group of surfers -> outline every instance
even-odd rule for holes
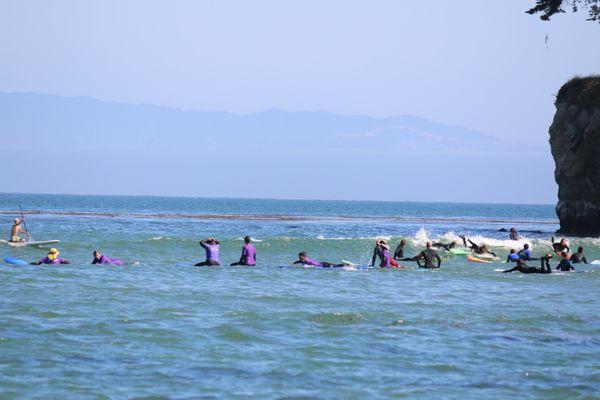
[[[455,241],[448,243],[427,241],[425,249],[412,257],[404,257],[404,250],[407,243],[405,239],[401,239],[392,256],[388,243],[385,239],[377,239],[369,266],[374,266],[379,257],[379,268],[407,268],[398,262],[417,262],[419,267],[431,269],[440,268],[442,261],[435,248],[450,251],[458,246]],[[549,260],[553,258],[553,253],[548,253],[540,257],[533,257],[529,246],[526,242],[521,250],[511,249],[505,262],[515,262],[516,266],[502,272],[541,273],[551,273]],[[581,245],[576,253],[570,255],[570,249],[565,239],[558,242],[552,236],[551,241],[554,253],[560,256],[560,261],[555,270],[566,271],[574,271],[573,263],[587,263],[587,259],[583,253],[584,249]],[[220,250],[220,242],[216,239],[211,237],[198,242],[205,251],[206,255],[205,261],[194,264],[196,266],[220,266],[219,254]],[[256,249],[252,244],[251,236],[245,236],[240,259],[229,265],[234,266],[256,266]],[[314,260],[308,257],[306,251],[301,251],[298,255],[298,259],[292,263],[320,267],[340,267],[350,265],[346,262],[336,263]],[[58,249],[52,247],[46,256],[29,264],[36,265],[47,264],[51,265],[62,264],[69,264],[69,261],[60,257]],[[478,255],[490,255],[496,257],[495,253],[488,249],[486,245],[475,243],[465,236],[459,236],[463,242],[463,247]],[[22,227],[22,219],[15,218],[11,231],[11,242],[25,241],[21,234],[29,236],[28,232]],[[92,264],[124,265],[123,261],[109,257],[94,249]],[[540,260],[540,268],[528,266],[526,261]],[[515,228],[510,228],[510,236],[511,240],[518,240],[518,235]]]

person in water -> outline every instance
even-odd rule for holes
[[[45,257],[37,261],[32,262],[29,264],[34,265],[46,264],[48,265],[66,264],[70,264],[71,263],[67,260],[60,258],[59,257],[59,251],[55,248],[51,248],[48,253]]]
[[[19,242],[26,241],[26,239],[19,236],[21,234],[23,234],[27,236],[27,240],[29,240],[29,235],[27,231],[21,226],[23,221],[19,218],[15,218],[13,224],[11,228],[10,238],[10,242]]]
[[[457,245],[458,244],[454,241],[450,242],[452,243],[448,243],[436,242],[432,243],[432,247],[435,248],[442,248],[446,250],[447,251],[456,247]]]
[[[470,249],[475,253],[481,255],[486,254],[490,254],[496,257],[496,254],[488,249],[486,244],[482,244],[481,246],[468,239],[464,236],[459,236],[463,241],[464,246]],[[467,240],[469,243],[469,245],[467,245]]]
[[[394,252],[393,259],[397,260],[403,258],[404,258],[404,249],[406,245],[406,241],[405,239],[401,239],[400,242],[396,248]]]
[[[433,249],[433,245],[431,241],[426,242],[426,249],[422,251],[419,255],[414,258],[418,259],[422,259],[426,261],[422,268],[427,268],[432,269],[441,267],[441,259],[435,250]],[[437,260],[437,264],[435,264],[434,260]]]
[[[319,267],[324,267],[328,268],[333,267],[343,267],[346,265],[344,264],[337,264],[326,262],[319,262],[314,260],[307,257],[307,253],[305,251],[301,251],[298,255],[298,260],[293,262],[292,264],[299,264],[312,266]]]
[[[91,263],[92,264],[109,264],[121,266],[124,264],[121,260],[108,258],[107,256],[102,254],[99,250],[94,250],[93,255],[93,259]]]
[[[201,241],[200,240],[199,245],[205,249],[206,255],[206,261],[197,263],[195,266],[220,266],[219,257],[220,243],[214,238],[208,238]]]
[[[572,264],[570,260],[567,252],[563,252],[562,254],[561,252],[561,259],[559,263],[555,269],[563,272],[567,272],[574,271],[575,269]]]
[[[382,268],[399,267],[399,265],[396,260],[395,260],[390,256],[390,252],[386,240],[382,239],[377,240],[376,244],[371,261],[370,266],[374,266],[376,260],[378,256],[380,260],[380,267]]]
[[[517,254],[515,249],[511,249],[506,261],[507,263],[511,262],[515,262],[519,260],[520,258],[521,257]]]
[[[239,261],[230,265],[232,266],[256,266],[256,251],[255,247],[251,243],[251,239],[249,235],[244,238],[244,247],[243,245],[241,256]]]
[[[519,236],[515,228],[513,227],[511,228],[510,229],[510,240],[514,240],[515,241],[519,240]]]
[[[510,269],[502,271],[503,273],[518,272],[529,274],[535,273],[544,274],[551,274],[551,269],[549,261],[552,257],[552,254],[549,254],[540,258],[541,262],[540,263],[540,268],[532,267],[526,265],[524,260],[520,259],[520,258],[516,260],[516,266]]]
[[[518,253],[519,258],[523,260],[523,261],[527,261],[532,260],[532,256],[531,251],[529,248],[529,244],[525,243],[523,247]]]
[[[577,252],[571,255],[570,260],[572,264],[578,263],[582,263],[586,264],[588,263],[586,258],[584,254],[583,253],[584,249],[581,245],[578,249]]]
[[[570,249],[565,239],[561,239],[561,241],[559,242],[555,242],[555,240],[554,236],[551,237],[552,248],[553,248],[555,253],[559,254],[565,251],[568,253],[570,252]]]

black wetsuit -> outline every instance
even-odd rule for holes
[[[427,249],[423,251],[417,257],[425,260],[425,264],[422,268],[438,268],[441,264],[441,259],[435,250],[431,249]],[[433,261],[437,258],[437,264]]]
[[[456,247],[456,244],[451,243],[445,244],[441,242],[435,242],[437,243],[432,243],[432,247],[439,248],[443,248],[447,251],[448,251],[453,248]]]
[[[570,249],[568,245],[563,245],[559,242],[554,243],[554,237],[552,237],[552,246],[555,253],[559,253],[559,254],[566,250],[568,254],[570,251]]]
[[[559,263],[556,268],[556,270],[559,270],[563,272],[568,272],[572,270],[575,270],[570,261],[566,259],[562,259]]]
[[[472,246],[468,246],[477,254],[483,254],[487,253],[492,254],[495,258],[496,256],[497,255],[493,252],[488,250],[486,251],[485,251],[482,246],[480,246],[473,242],[469,239],[467,239],[471,245]]]
[[[501,271],[504,273],[516,272],[515,271],[527,274],[535,273],[544,274],[550,274],[551,270],[549,262],[549,258],[545,257],[541,258],[540,268],[532,267],[527,266],[525,263],[518,263],[514,268],[507,270]]]
[[[516,230],[512,229],[510,232],[510,240],[519,240],[519,238],[518,234]]]
[[[578,253],[580,252],[572,254],[570,259],[571,263],[575,264],[576,263],[583,263],[587,264],[588,263],[586,258],[583,253]]]
[[[394,252],[393,258],[395,259],[399,259],[404,257],[403,250],[404,252],[404,244],[400,243],[396,248]]]

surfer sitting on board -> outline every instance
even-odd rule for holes
[[[531,255],[531,251],[529,248],[529,244],[525,243],[523,247],[518,253],[519,258],[525,261],[533,260],[532,256]]]
[[[220,266],[219,259],[219,255],[220,243],[214,238],[208,238],[199,242],[200,246],[204,248],[206,252],[206,261],[195,264],[195,266]]]
[[[390,255],[389,248],[385,239],[381,239],[376,241],[376,245],[372,257],[371,262],[369,265],[370,267],[374,266],[377,256],[380,260],[380,267],[382,268],[399,267],[399,265]]]
[[[298,255],[299,259],[298,260],[293,262],[292,264],[299,264],[312,266],[319,267],[327,267],[325,268],[334,267],[343,267],[347,265],[345,264],[335,264],[327,262],[318,262],[307,257],[307,253],[305,251],[301,251]]]
[[[577,253],[572,254],[570,258],[571,263],[582,263],[586,264],[588,263],[586,258],[584,254],[583,253],[584,249],[581,245],[578,249]]]
[[[541,261],[539,269],[535,267],[530,267],[525,264],[524,260],[520,259],[520,258],[516,260],[517,265],[513,268],[507,270],[501,271],[504,273],[516,272],[515,271],[527,274],[535,273],[546,274],[550,274],[551,270],[549,262],[549,259],[552,258],[552,254],[548,254],[545,256],[540,258]]]
[[[244,238],[245,245],[243,246],[241,256],[239,261],[230,265],[232,266],[256,266],[256,250],[251,243],[251,239],[249,235]]]
[[[121,260],[117,259],[113,259],[109,258],[105,255],[103,255],[100,251],[96,250],[94,250],[93,255],[93,259],[91,264],[106,264],[119,265],[119,266],[124,264]]]
[[[559,254],[565,251],[566,250],[568,254],[570,250],[570,249],[565,239],[561,239],[561,241],[555,243],[555,239],[553,235],[551,238],[552,247],[555,253]]]
[[[519,260],[520,258],[521,257],[517,254],[515,249],[511,249],[506,261],[507,263],[510,262],[515,262]]]
[[[482,255],[487,253],[492,255],[496,257],[495,253],[489,250],[488,251],[487,245],[483,244],[480,246],[468,239],[464,236],[459,236],[463,241],[464,246],[471,249],[474,253]],[[467,240],[470,244],[471,245],[467,245]]]
[[[567,252],[563,252],[562,254],[561,252],[561,259],[559,263],[556,268],[556,270],[561,270],[559,271],[565,272],[574,271],[575,269],[572,264],[570,260]]]
[[[58,257],[59,255],[59,251],[55,248],[51,248],[48,253],[47,256],[37,261],[32,262],[29,264],[34,265],[46,264],[50,265],[65,264],[70,264],[70,262],[69,261]]]
[[[21,226],[23,220],[19,218],[15,218],[13,224],[11,228],[10,238],[10,242],[20,242],[25,241],[27,240],[19,236],[20,232],[21,233],[27,236],[28,240],[29,239],[29,235],[27,231]]]

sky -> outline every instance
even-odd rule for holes
[[[546,158],[530,167],[541,169],[530,176],[538,194],[527,198],[526,202],[555,203],[556,192],[548,143],[548,129],[554,113],[554,94],[571,76],[600,73],[599,24],[585,21],[585,10],[555,16],[549,23],[523,12],[535,1],[511,0],[496,2],[474,0],[452,1],[148,1],[0,1],[0,7],[0,90],[4,92],[29,92],[70,96],[87,96],[103,100],[128,103],[146,103],[184,109],[219,110],[244,114],[273,108],[302,111],[324,111],[348,115],[393,116],[414,115],[447,124],[471,128],[499,138],[527,143],[547,152]],[[464,200],[494,201],[502,188],[471,189]],[[322,198],[337,198],[340,192],[333,190]],[[243,197],[244,193],[224,192],[229,195]],[[275,197],[266,190],[263,197]],[[299,195],[291,191],[282,197]],[[363,198],[354,193],[349,198]]]

